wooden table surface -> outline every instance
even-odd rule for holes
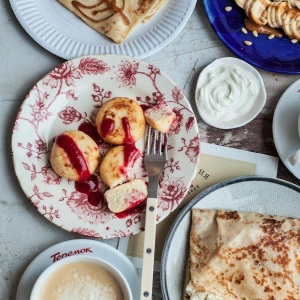
[[[32,259],[42,251],[50,246],[62,241],[78,238],[75,234],[62,230],[47,220],[35,210],[21,189],[14,172],[10,146],[13,124],[20,106],[27,93],[38,80],[64,60],[48,52],[35,42],[25,31],[21,26],[13,13],[8,0],[2,0],[0,4],[0,116],[1,123],[0,132],[1,141],[0,146],[0,300],[15,299],[16,289],[22,274]],[[226,48],[212,29],[205,14],[202,2],[199,0],[190,19],[182,31],[167,47],[144,60],[155,65],[176,82],[190,101],[198,118],[201,140],[209,143],[271,155],[278,156],[273,140],[272,131],[272,123],[274,110],[282,93],[294,82],[299,79],[300,75],[289,75],[273,73],[256,68],[262,76],[267,92],[267,102],[263,110],[256,119],[243,127],[232,130],[220,130],[209,126],[202,122],[196,112],[194,101],[194,92],[198,75],[203,68],[217,58],[235,55]],[[279,166],[278,177],[299,185],[300,181],[289,172],[280,161]],[[154,299],[162,299],[159,282],[159,274],[155,274]],[[116,240],[104,241],[116,246]]]

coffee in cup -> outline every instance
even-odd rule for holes
[[[77,256],[66,258],[54,263],[45,270],[38,278],[33,288],[31,295],[30,300],[59,300],[70,299],[74,300],[78,299],[125,300],[132,300],[132,296],[129,285],[123,275],[114,267],[110,264],[98,258],[89,256],[82,256]]]

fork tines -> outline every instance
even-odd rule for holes
[[[167,151],[167,138],[166,134],[159,132],[150,126],[148,126],[146,137],[145,154],[148,155],[162,155],[160,156],[166,155]]]

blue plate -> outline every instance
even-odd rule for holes
[[[249,63],[253,65],[269,71],[290,74],[300,74],[300,44],[298,43],[293,44],[283,33],[283,38],[274,38],[269,40],[267,35],[261,34],[257,37],[254,37],[250,31],[246,34],[241,32],[241,28],[244,27],[244,21],[246,17],[245,11],[239,7],[233,0],[203,0],[204,7],[209,20],[216,33],[226,46],[238,56]],[[249,46],[244,45],[245,40],[251,41],[253,45]],[[231,6],[232,10],[229,12],[225,11],[225,6]]]

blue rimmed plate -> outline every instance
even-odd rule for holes
[[[267,35],[261,34],[257,37],[254,37],[250,31],[246,34],[242,33],[240,28],[244,27],[244,21],[246,17],[245,11],[239,7],[237,5],[234,0],[217,0],[213,1],[209,0],[203,0],[204,7],[209,20],[213,28],[219,37],[228,48],[241,58],[253,65],[272,72],[292,74],[300,74],[300,44],[298,43],[293,44],[284,34],[282,38],[274,38],[269,40]],[[251,41],[252,45],[247,47],[244,43],[245,40]],[[229,13],[224,8],[231,5],[232,9]]]

